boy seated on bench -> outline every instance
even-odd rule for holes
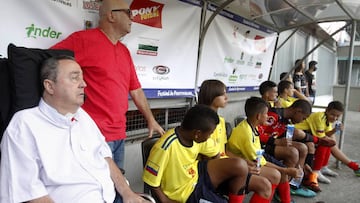
[[[236,203],[241,203],[245,195],[244,196],[248,171],[246,162],[238,158],[227,158],[219,159],[219,152],[215,142],[204,142],[207,141],[219,122],[219,118],[216,112],[204,105],[196,105],[187,112],[180,126],[170,130],[156,142],[151,151],[144,169],[143,178],[144,182],[151,186],[153,191],[161,202],[193,202],[206,201],[219,203],[224,202]],[[197,160],[200,154],[210,159]],[[229,201],[223,197],[222,193],[229,196]]]

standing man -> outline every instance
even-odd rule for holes
[[[315,61],[310,61],[309,63],[309,67],[307,71],[305,72],[305,76],[307,81],[309,93],[309,98],[314,105],[315,98],[316,88],[315,74],[314,76],[313,71],[314,73],[317,69],[317,66],[316,68],[317,62]]]
[[[122,0],[104,0],[99,9],[99,27],[94,29],[79,31],[72,34],[64,40],[53,46],[54,49],[69,49],[74,51],[76,60],[80,65],[84,74],[84,78],[88,86],[85,92],[87,96],[86,101],[82,107],[96,122],[109,145],[112,151],[114,160],[120,168],[124,168],[124,155],[126,132],[126,113],[128,109],[128,95],[129,93],[138,109],[144,116],[147,121],[150,138],[155,131],[162,135],[164,131],[154,118],[138,79],[130,53],[126,46],[119,41],[119,40],[131,31],[131,25],[133,17],[128,4]]]
[[[86,112],[80,107],[84,101],[84,90],[86,86],[80,66],[75,61],[73,57],[65,56],[60,56],[47,59],[42,67],[40,76],[44,91],[38,106],[32,108],[19,111],[12,118],[5,132],[1,142],[0,187],[0,203],[16,203],[20,202],[41,203],[68,202],[89,203],[108,203],[131,202],[135,203],[146,202],[140,196],[131,191],[119,169],[111,158],[111,152],[96,124]],[[114,202],[115,196],[115,188],[121,197]]]

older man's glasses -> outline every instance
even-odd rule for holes
[[[114,9],[110,11],[113,12],[122,12],[126,13],[129,17],[132,17],[132,11],[129,9]]]

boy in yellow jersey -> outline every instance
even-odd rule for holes
[[[301,122],[307,118],[311,113],[311,105],[307,100],[297,99],[289,108],[270,108],[268,112],[268,117],[266,125],[260,125],[259,128],[261,144],[265,145],[265,159],[267,154],[274,157],[279,160],[282,160],[284,165],[288,167],[295,167],[300,165],[304,170],[305,174],[311,173],[311,168],[315,151],[315,147],[312,138],[310,141],[306,135],[302,130],[294,130],[294,134],[292,140],[286,139],[287,125],[289,124],[293,124]],[[297,183],[292,182],[291,193],[293,195],[297,195],[307,197],[311,197],[316,196],[316,193],[299,186]],[[311,139],[312,136],[308,135]]]
[[[261,96],[262,99],[269,103],[270,107],[281,107],[281,106],[277,98],[278,96],[277,84],[274,82],[269,80],[261,83],[259,87],[259,92]]]
[[[213,159],[219,156],[218,149],[214,142],[205,142],[210,137],[219,121],[217,113],[205,105],[197,105],[188,110],[180,126],[174,129],[170,130],[158,140],[151,150],[150,154],[144,169],[143,178],[144,182],[151,186],[153,191],[162,202],[212,202],[220,203],[224,202],[237,203],[241,203],[244,197],[244,192],[245,184],[248,172],[246,162],[237,158]],[[226,191],[229,197],[229,201],[219,194],[222,191]],[[200,161],[196,158],[200,155],[206,156],[210,159]]]
[[[285,80],[281,81],[280,81],[277,87],[278,89],[278,99],[280,103],[281,107],[286,108],[291,106],[296,100],[301,99],[308,101],[308,98],[306,97],[295,89],[293,83],[289,81]],[[296,98],[294,96],[295,94]]]
[[[245,105],[245,111],[247,118],[240,123],[234,128],[230,137],[228,141],[227,148],[230,152],[245,159],[249,162],[255,162],[257,159],[257,151],[261,149],[260,141],[259,137],[258,126],[264,124],[267,120],[268,105],[267,102],[260,98],[256,97],[252,97],[247,99]],[[260,167],[256,173],[268,179],[272,185],[272,194],[274,194],[275,189],[278,189],[281,202],[287,203],[291,202],[290,192],[290,188],[287,176],[297,177],[301,176],[301,170],[295,168],[289,167],[290,168],[281,167],[266,161],[264,157],[261,157],[260,162]]]
[[[198,103],[203,104],[208,106],[212,109],[217,112],[219,108],[223,108],[227,105],[227,100],[226,87],[224,83],[218,80],[211,79],[203,81],[200,87],[198,98]],[[250,198],[250,203],[267,203],[271,201],[270,197],[271,193],[271,185],[269,181],[265,178],[260,176],[252,176],[250,172],[247,179],[248,184],[248,188],[246,188],[246,191],[255,191],[251,199]],[[220,121],[216,128],[210,137],[215,141],[218,147],[220,154],[220,158],[236,157],[224,149],[227,142],[225,120],[223,117],[219,116]],[[251,161],[248,169],[255,168],[255,164]],[[208,141],[212,141],[210,138]]]
[[[322,172],[327,175],[336,176],[336,173],[327,168],[328,161],[331,152],[335,158],[339,160],[345,164],[355,172],[355,175],[360,176],[359,165],[355,162],[351,161],[336,145],[336,141],[335,134],[336,130],[333,126],[333,124],[342,114],[344,110],[342,103],[338,101],[334,101],[329,103],[325,111],[326,112],[316,112],[311,114],[306,120],[301,123],[295,125],[295,128],[303,130],[308,132],[312,134],[314,142],[317,146],[315,153],[314,161],[313,170],[317,175],[317,177],[309,177],[304,183],[310,188],[318,189],[320,192],[320,189],[317,183],[316,178],[321,182],[330,183],[330,180],[323,176]],[[343,126],[338,127],[342,130]]]

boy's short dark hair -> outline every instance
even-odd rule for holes
[[[300,109],[302,113],[307,114],[311,114],[312,110],[312,106],[311,105],[307,100],[299,99],[295,101],[289,108],[295,108]]]
[[[326,109],[327,111],[330,110],[334,109],[338,111],[342,112],[344,111],[344,107],[342,103],[339,101],[333,101],[329,103]]]
[[[219,118],[217,113],[209,107],[205,105],[195,105],[195,106],[191,108],[187,111],[181,124],[181,127],[186,130],[199,130],[203,132],[206,132],[210,130],[219,123]]]
[[[283,80],[279,82],[278,87],[278,93],[280,94],[284,92],[286,88],[287,89],[290,88],[293,83],[289,81],[285,80]]]
[[[261,113],[268,107],[268,103],[264,100],[262,98],[256,97],[251,97],[247,99],[245,103],[245,113],[248,118],[253,118],[251,117],[258,115],[256,114]]]
[[[261,95],[263,95],[270,90],[275,87],[277,87],[277,84],[275,82],[268,80],[263,82],[262,82],[259,87],[259,91]]]

